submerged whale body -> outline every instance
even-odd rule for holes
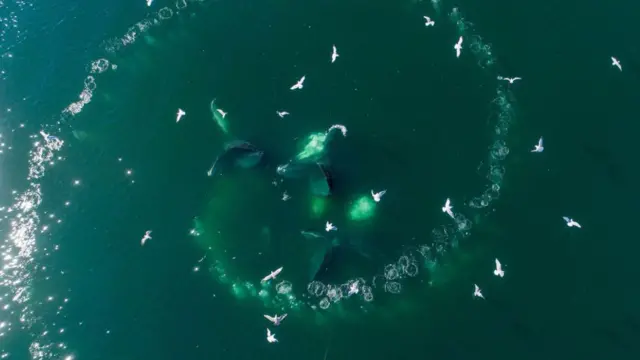
[[[251,168],[257,166],[263,158],[264,152],[255,147],[254,145],[248,142],[240,140],[236,140],[226,144],[223,152],[215,159],[210,176],[214,175],[217,171],[223,168],[237,167],[244,168]]]
[[[368,260],[372,260],[372,256],[367,252],[365,250],[362,245],[351,242],[345,242],[341,241],[336,238],[332,240],[327,239],[322,233],[311,231],[301,231],[302,236],[316,248],[311,257],[309,267],[309,281],[318,280],[318,277],[332,267],[333,264],[336,259],[336,254],[342,251],[351,251]]]
[[[311,191],[315,195],[325,197],[331,195],[333,188],[333,177],[331,172],[327,166],[318,162],[296,161],[284,165],[278,166],[277,173],[285,178],[294,179],[309,178]]]

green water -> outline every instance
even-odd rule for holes
[[[3,4],[2,58],[0,207],[4,213],[0,225],[4,235],[0,333],[0,349],[9,359],[257,359],[470,359],[567,359],[637,358],[640,328],[633,219],[637,206],[635,150],[639,50],[629,29],[640,9],[633,3],[589,4],[434,2],[286,1],[156,1],[148,9],[143,1],[106,3]],[[327,199],[311,195],[307,181],[281,181],[275,169],[301,154],[310,134],[324,133],[334,123],[349,128],[345,137],[336,132],[325,145],[322,159],[332,171],[333,191]],[[265,151],[262,163],[253,169],[227,169],[210,178],[206,173],[227,142],[242,139]],[[344,246],[308,290],[311,258],[328,243],[305,238],[300,231],[314,232]],[[326,289],[345,289],[357,279],[360,293],[337,300]],[[289,313],[280,327],[271,326],[262,314]],[[226,112],[224,130],[210,107],[212,101]],[[282,265],[278,280],[260,285],[260,279]],[[529,152],[540,136],[545,137],[545,152],[536,155]],[[449,197],[457,215],[453,220],[440,210]],[[504,264],[505,278],[492,275],[495,257]],[[562,215],[581,222],[583,229],[566,228]],[[388,190],[380,203],[370,201],[370,191]],[[356,206],[372,208],[364,219],[352,215]],[[463,35],[463,54],[456,60],[453,45]],[[498,75],[524,78],[512,85],[496,79]],[[42,129],[64,141],[62,145],[37,134]],[[610,66],[610,55],[621,59],[623,73]],[[276,333],[277,345],[266,342],[266,327]],[[303,75],[307,77],[302,90],[288,89]],[[473,284],[479,284],[486,299],[473,298]],[[329,61],[333,44],[341,55],[334,64]],[[152,239],[140,247],[141,236],[152,229]],[[423,14],[435,20],[435,27],[424,27]],[[324,232],[328,220],[339,230]],[[178,108],[187,114],[176,124]],[[291,114],[281,118],[275,112],[285,110]]]

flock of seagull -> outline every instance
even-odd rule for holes
[[[276,326],[280,325],[283,320],[287,317],[286,313],[282,315],[275,314],[274,316],[264,315],[264,317]],[[447,198],[441,211],[454,219],[453,207],[449,198]],[[271,272],[261,280],[262,283],[275,279],[282,272],[283,266]],[[462,52],[463,37],[461,35],[453,47],[457,58],[459,58]],[[499,260],[495,258],[495,265],[494,276],[503,277],[505,273]],[[290,87],[290,90],[298,90],[303,89],[306,76],[304,74],[295,84]],[[384,190],[377,192],[371,191],[371,196],[375,202],[379,202],[388,190]],[[568,217],[562,217],[568,227],[582,228],[580,224],[574,220]],[[531,151],[533,153],[541,153],[544,149],[542,136]],[[267,341],[270,343],[278,342],[274,333],[267,327]],[[473,296],[484,299],[481,289],[477,284],[474,284],[474,289]],[[332,45],[331,64],[340,56],[335,45]],[[518,77],[511,78],[499,76],[496,79],[507,81],[511,84],[522,79]],[[325,228],[326,232],[339,230],[339,229],[327,220]],[[147,240],[151,239],[151,230],[147,230],[141,241],[141,245],[145,244]],[[435,22],[429,16],[424,16],[426,27],[434,26]],[[176,119],[177,123],[187,114],[184,110],[178,109]],[[622,67],[619,60],[612,56],[612,65],[622,71]],[[358,293],[357,283],[350,287],[349,294]],[[277,114],[281,119],[290,114],[286,111],[276,111]],[[221,109],[216,109],[224,119],[227,113]],[[282,200],[286,200],[289,197],[285,194]],[[147,0],[150,6],[152,0]],[[346,133],[346,128],[341,130]]]

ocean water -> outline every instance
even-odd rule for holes
[[[638,208],[636,149],[640,52],[632,29],[640,9],[634,2],[587,3],[404,1],[174,1],[93,3],[64,1],[54,3],[0,2],[0,135],[0,228],[3,235],[0,304],[0,357],[11,359],[450,359],[636,359],[640,351],[640,314],[634,218]],[[300,155],[308,145],[331,171],[334,192],[327,199],[312,195],[305,180],[282,179],[275,169]],[[250,169],[220,169],[213,177],[206,174],[227,142],[246,140],[265,152],[260,165]],[[311,275],[315,256],[332,242],[339,244],[314,280]],[[262,314],[289,314],[279,327],[271,325]],[[451,198],[455,219],[440,211],[446,199]],[[540,136],[546,141],[544,153],[529,152]],[[282,265],[278,279],[263,283],[259,280]],[[493,276],[495,258],[504,265],[504,278]],[[461,57],[456,59],[453,46],[461,35],[464,39]],[[567,228],[562,217],[573,217],[583,228]],[[370,192],[388,190],[379,203],[372,202]],[[337,131],[326,132],[335,123],[346,126],[346,137]],[[266,342],[267,327],[275,333],[279,343]],[[289,88],[304,75],[304,89],[293,91]],[[611,66],[611,55],[621,60],[623,71]],[[474,283],[482,289],[484,300],[473,296]],[[512,85],[497,77],[523,77]],[[150,229],[152,238],[141,247],[141,237]],[[425,14],[435,21],[435,27],[424,27]],[[341,55],[331,64],[332,45]],[[327,220],[339,229],[325,232]],[[178,108],[187,114],[176,123]],[[228,113],[222,121],[216,107]]]

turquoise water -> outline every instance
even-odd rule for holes
[[[316,359],[495,358],[637,358],[639,323],[633,225],[637,199],[634,150],[638,48],[629,29],[639,11],[636,4],[456,3],[442,2],[299,2],[156,1],[148,8],[144,1],[86,4],[68,1],[51,5],[21,2],[2,5],[2,55],[0,207],[4,213],[0,223],[4,236],[0,329],[2,357],[17,359],[219,359],[292,358]],[[310,134],[322,134],[334,123],[348,128],[346,138],[336,132],[323,149],[333,175],[334,193],[325,200],[311,195],[305,182],[281,181],[275,170],[301,152]],[[254,169],[232,169],[208,178],[207,171],[228,140],[245,139],[266,152],[262,164]],[[300,233],[308,230],[347,245],[310,285],[310,259],[322,246]],[[372,191],[388,190],[369,218],[358,221],[350,216],[354,205]],[[210,103],[226,111],[226,133],[214,119]],[[261,315],[288,312],[281,326],[273,327]],[[260,279],[282,265],[278,280],[260,285]],[[529,152],[540,136],[545,137],[545,152],[536,155]],[[440,211],[446,198],[452,199],[455,220]],[[504,264],[505,278],[492,275],[495,257]],[[456,60],[453,46],[460,35],[464,37],[462,56]],[[566,228],[562,215],[581,222],[583,229]],[[288,90],[303,74],[307,77],[302,91]],[[277,345],[266,342],[266,327],[276,333]],[[620,59],[624,71],[609,66],[611,55]],[[480,286],[486,299],[473,298],[473,284]],[[523,77],[511,86],[496,76]],[[341,55],[334,64],[329,61],[334,43]],[[346,290],[355,280],[360,292],[349,297]],[[324,232],[326,220],[339,227],[335,233]],[[142,247],[139,241],[148,229],[153,237]],[[424,14],[435,20],[435,27],[424,27]],[[179,107],[187,114],[176,124]],[[275,113],[284,109],[292,114],[281,118]],[[60,139],[43,139],[40,130]]]

